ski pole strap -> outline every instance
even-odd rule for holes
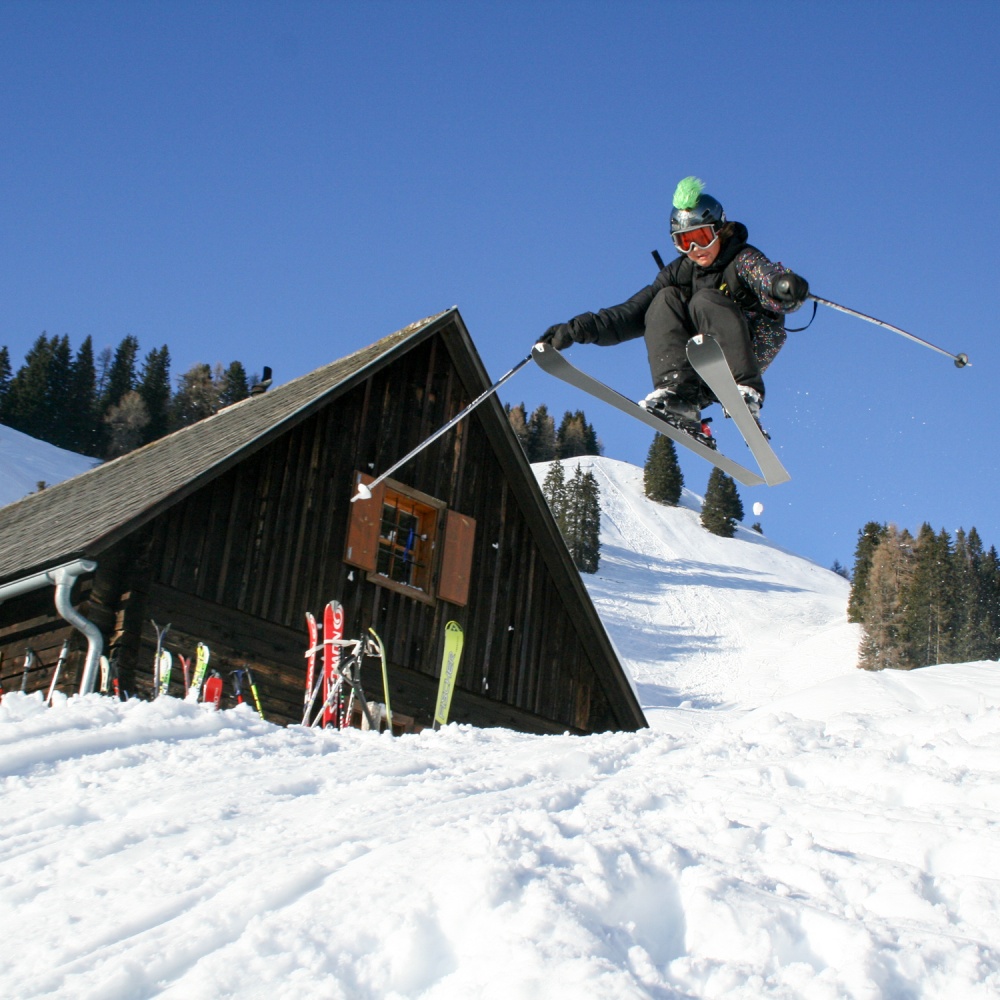
[[[801,332],[807,329],[811,325],[815,318],[817,312],[818,304],[817,300],[814,299],[813,304],[813,311],[809,321],[803,327],[797,328],[786,328],[786,332]]]

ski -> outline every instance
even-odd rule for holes
[[[157,668],[158,686],[156,694],[157,697],[167,694],[172,670],[173,657],[169,651],[162,649],[159,654]]]
[[[338,698],[338,702],[335,707],[330,697],[333,689],[339,678],[339,665],[342,651],[336,641],[343,639],[344,627],[344,610],[339,601],[333,600],[328,603],[324,612],[323,635],[324,657],[324,703],[322,723],[324,728],[331,724],[337,725],[341,724],[342,704],[342,688]]]
[[[198,702],[207,671],[210,658],[210,651],[205,643],[199,642],[196,648],[195,668],[191,683],[184,700],[191,702]]]
[[[223,679],[219,673],[213,670],[210,676],[205,683],[205,695],[204,699],[205,703],[211,704],[215,710],[219,709],[223,691]]]
[[[445,639],[437,700],[434,721],[434,729],[447,724],[456,679],[464,642],[464,634],[461,624],[450,620],[446,625]]]
[[[389,682],[388,684],[386,655],[383,641],[374,628],[369,627],[369,632],[373,638],[381,664],[385,710],[387,725],[389,733],[392,736],[392,719],[390,703]]]
[[[787,481],[791,478],[774,452],[760,426],[750,412],[735,382],[721,347],[713,337],[699,334],[689,340],[686,349],[689,360],[701,379],[707,384],[726,412],[733,420],[746,442],[759,466],[767,485],[773,486]]]
[[[559,352],[544,344],[535,344],[531,356],[544,372],[590,394],[640,421],[716,466],[736,480],[747,486],[763,485],[767,482],[764,477],[704,444],[692,435],[659,417],[573,365]]]
[[[184,689],[184,698],[186,699],[190,689],[191,667],[191,658],[179,654],[179,660],[181,664]]]
[[[303,725],[308,724],[308,716],[314,696],[313,692],[317,654],[320,648],[318,644],[318,627],[315,617],[311,612],[306,612],[306,617],[308,640],[308,645],[306,653],[306,669]]]
[[[169,623],[165,626],[161,628],[155,621],[151,619],[151,623],[156,635],[156,647],[154,656],[153,689],[152,693],[154,698],[158,695],[160,688],[160,659],[164,646],[164,640],[171,627]]]

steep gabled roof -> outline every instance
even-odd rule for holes
[[[240,401],[215,414],[123,456],[0,509],[0,583],[81,556],[94,554],[241,460],[308,415],[329,398],[345,391],[374,363],[387,362],[414,339],[423,339],[458,314],[452,309],[410,325],[362,349],[260,395]]]

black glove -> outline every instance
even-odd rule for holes
[[[809,293],[808,281],[792,272],[786,272],[773,281],[771,294],[774,299],[790,307],[788,311],[793,311],[802,305]]]
[[[556,351],[561,351],[568,347],[574,343],[574,339],[571,332],[569,324],[563,323],[552,325],[539,339],[539,343],[550,344]]]

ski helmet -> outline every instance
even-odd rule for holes
[[[727,220],[721,204],[713,196],[703,193],[704,185],[700,179],[692,176],[682,179],[678,184],[673,197],[673,209],[670,216],[670,234],[705,225],[721,226]]]

